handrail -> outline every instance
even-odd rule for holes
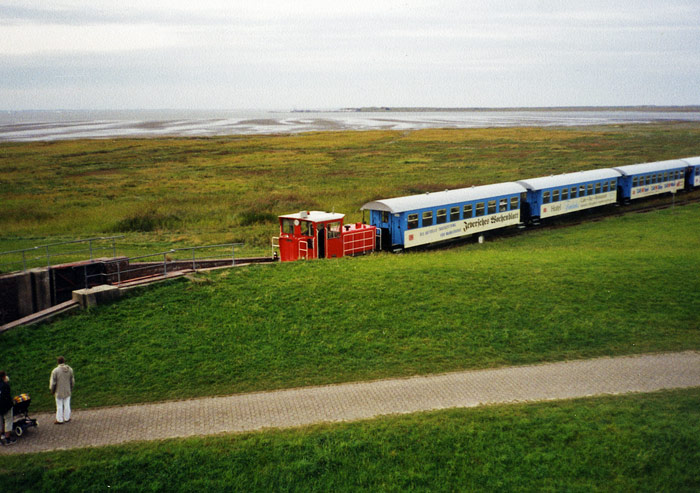
[[[196,251],[199,250],[217,248],[231,248],[231,266],[235,266],[235,247],[244,243],[227,243],[225,244],[209,245],[172,249],[166,251],[133,257],[125,258],[117,258],[105,261],[104,264],[116,264],[117,285],[122,283],[122,274],[126,274],[134,272],[153,269],[156,262],[151,263],[151,265],[139,265],[134,268],[123,270],[121,268],[121,263],[126,262],[130,265],[133,265],[133,261],[162,256],[162,275],[167,275],[168,271],[168,266],[177,263],[190,262],[189,258],[185,260],[174,260],[168,256],[177,252],[191,251],[192,270],[197,270],[197,261],[211,260],[218,257],[201,257],[197,258]],[[85,288],[90,287],[90,278],[104,277],[116,274],[114,273],[107,273],[87,274],[87,266],[84,266]],[[157,273],[150,275],[159,275]]]
[[[51,266],[51,259],[57,257],[73,255],[84,252],[89,251],[90,260],[93,260],[93,252],[94,254],[93,242],[97,241],[112,240],[111,249],[114,257],[116,254],[116,244],[114,240],[124,238],[124,234],[119,236],[99,237],[77,240],[73,240],[40,245],[28,248],[10,251],[0,252],[0,256],[16,254],[21,254],[21,260],[0,263],[0,267],[5,266],[10,266],[21,263],[23,272],[27,270],[27,263],[41,259],[46,259],[43,263],[47,267]],[[88,248],[77,250],[64,251],[52,253],[49,248],[64,245],[71,245],[88,242]],[[41,249],[45,250],[44,254],[28,258],[26,253],[39,251]],[[98,249],[98,251],[110,249],[106,246]]]

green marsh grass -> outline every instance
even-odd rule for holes
[[[73,398],[77,407],[111,405],[480,368],[600,356],[700,348],[700,299],[692,294],[700,291],[700,205],[695,204],[673,209],[615,217],[556,230],[532,230],[517,237],[437,251],[255,266],[198,275],[201,282],[177,281],[145,288],[122,300],[38,326],[17,329],[0,335],[0,345],[13,349],[3,355],[3,364],[13,377],[15,388],[34,395],[34,409],[51,409],[52,403],[43,383],[58,354],[64,354],[75,369],[80,383]]]
[[[448,410],[348,423],[252,433],[124,445],[111,447],[4,457],[0,468],[0,481],[8,491],[399,491],[630,491],[641,492],[700,490],[700,389],[688,389],[650,394],[591,398],[566,401]]]
[[[19,143],[0,143],[0,252],[67,239],[124,233],[123,247],[129,255],[137,238],[158,245],[165,242],[178,246],[244,242],[251,255],[269,254],[270,237],[278,232],[272,217],[302,210],[317,209],[347,213],[350,222],[361,219],[360,206],[371,200],[416,193],[508,181],[565,172],[700,155],[700,124],[666,124],[570,128],[434,129],[410,131],[322,132],[294,135],[242,136],[211,138],[117,139]]]

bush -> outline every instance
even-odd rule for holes
[[[165,229],[172,226],[177,221],[177,216],[173,215],[165,215],[152,210],[137,212],[117,222],[113,229],[118,232],[149,232],[160,229]]]

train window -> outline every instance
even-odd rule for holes
[[[288,234],[293,235],[294,233],[294,220],[292,219],[282,219],[282,232]]]
[[[485,210],[484,203],[477,203],[476,206],[475,212],[477,217],[479,216],[483,216],[485,212]]]
[[[341,224],[339,221],[337,222],[328,223],[326,228],[327,230],[327,239],[332,239],[339,238],[340,236]]]
[[[499,207],[498,211],[500,212],[504,212],[507,211],[508,203],[508,199],[504,198],[499,200]]]
[[[651,178],[651,182],[652,184],[657,182],[657,176],[654,174],[653,174],[649,177]]]
[[[440,209],[437,211],[436,218],[436,224],[442,224],[446,222],[447,220],[447,210],[445,209]]]
[[[577,197],[577,187],[572,187],[570,190],[570,196],[572,199]]]
[[[492,201],[488,201],[488,208],[487,212],[488,214],[492,214],[496,212],[496,200],[490,200]]]
[[[664,172],[664,181],[669,181],[669,174],[668,172]]]
[[[634,176],[636,177],[633,177],[632,184],[633,187],[637,187],[638,185],[638,177]]]
[[[473,212],[472,210],[473,208],[471,204],[470,204],[463,206],[463,218],[466,219],[473,217]]]
[[[588,184],[587,187],[587,195],[592,195],[593,193],[593,184]]]
[[[676,174],[676,179],[681,179],[682,177],[682,173],[681,171],[677,171]]]
[[[564,201],[568,200],[568,195],[569,189],[567,188],[565,188],[561,190],[561,200]]]
[[[313,236],[313,223],[306,221],[302,221],[300,227],[301,225],[301,235],[308,236]]]
[[[615,180],[610,180],[609,185],[610,183],[610,191],[615,191],[616,187],[616,183]]]
[[[595,186],[595,193],[597,194],[601,193],[601,183],[596,183]]]
[[[510,210],[517,210],[519,207],[519,201],[517,196],[515,196],[510,198]]]
[[[427,212],[423,212],[422,219],[422,225],[423,227],[430,226],[433,224],[433,215],[432,211],[425,211]]]
[[[418,226],[418,214],[413,213],[415,214],[409,214],[407,217],[407,229],[416,229]]]
[[[659,182],[659,183],[663,181],[663,174],[661,173],[660,172],[657,176],[657,182]]]
[[[602,184],[602,192],[604,193],[608,192],[609,188],[608,189],[609,185],[607,181]]]
[[[388,223],[389,221],[389,212],[385,211],[382,211],[381,216],[381,222],[384,223]]]
[[[459,218],[460,208],[458,207],[452,207],[450,210],[450,221],[458,221],[460,217]]]
[[[585,185],[580,185],[579,188],[579,197],[582,197],[586,195],[585,190],[586,190]]]
[[[550,201],[550,192],[548,191],[544,191],[542,197],[542,202],[545,203],[549,203]]]
[[[558,202],[559,200],[559,190],[556,190],[552,191],[552,202]]]
[[[646,175],[645,179],[645,183],[646,185],[650,185],[651,183],[651,175]]]

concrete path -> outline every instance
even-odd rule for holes
[[[30,429],[15,445],[0,447],[0,455],[108,445],[134,441],[159,439],[301,426],[315,423],[360,420],[388,414],[399,414],[449,408],[519,402],[565,399],[604,394],[618,394],[700,386],[700,351],[574,361],[497,369],[459,372],[446,374],[294,389],[109,408],[75,411],[71,423],[55,426],[53,414],[31,415],[39,420],[39,427]]]

